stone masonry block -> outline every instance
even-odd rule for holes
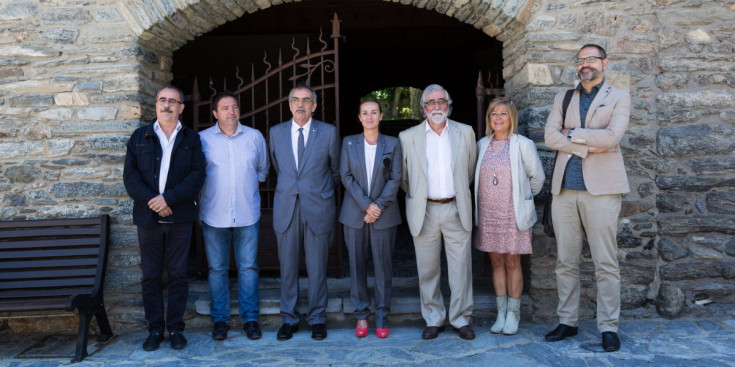
[[[3,3],[0,7],[0,19],[7,20],[18,20],[27,18],[32,17],[36,13],[38,5],[38,1],[16,0],[11,0]]]
[[[44,31],[41,36],[55,43],[64,44],[73,44],[78,36],[79,32],[77,29],[72,29],[59,28],[55,29],[48,29]]]
[[[735,149],[735,130],[729,127],[721,125],[703,125],[695,125],[664,127],[660,129],[657,135],[657,149],[658,153],[664,156],[680,157],[685,156],[698,156],[714,154],[725,154],[731,152]]]
[[[705,90],[707,89],[687,92],[678,92],[662,93],[656,96],[656,102],[659,107],[668,109],[673,108],[731,108],[735,107],[735,91],[717,90]]]
[[[98,8],[95,13],[94,17],[96,21],[101,22],[118,22],[124,19],[120,13],[116,9],[112,8]]]
[[[50,192],[57,197],[87,197],[98,196],[113,197],[126,196],[127,194],[122,182],[112,184],[108,184],[88,182],[62,182],[52,185]]]
[[[87,23],[92,20],[92,18],[87,10],[82,7],[78,7],[74,8],[50,8],[41,10],[40,14],[41,23],[48,25],[81,25]]]
[[[80,119],[87,120],[94,120],[98,121],[103,120],[113,120],[115,117],[117,112],[117,108],[113,107],[90,107],[79,110],[77,115]]]
[[[54,101],[56,105],[63,106],[87,106],[90,102],[87,94],[79,92],[67,92],[54,95]]]
[[[536,64],[528,63],[523,68],[513,79],[513,84],[518,88],[524,88],[528,86],[547,86],[553,84],[553,78],[549,66],[544,64]]]

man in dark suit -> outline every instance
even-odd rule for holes
[[[312,326],[312,338],[316,340],[325,339],[327,335],[326,326],[327,286],[326,272],[329,246],[332,240],[336,221],[336,198],[335,189],[339,180],[339,163],[340,145],[338,132],[333,125],[312,119],[312,115],[317,106],[317,95],[310,87],[299,85],[289,92],[289,105],[293,119],[271,127],[269,137],[269,148],[272,166],[277,174],[277,185],[274,198],[273,225],[277,237],[281,276],[281,293],[280,306],[283,323],[277,334],[277,340],[289,340],[297,330],[300,318],[297,312],[300,250],[303,245],[308,276],[308,298],[309,308],[306,321]]]
[[[178,118],[184,108],[182,92],[177,87],[167,86],[160,90],[156,97],[156,109],[157,119],[154,123],[138,128],[132,135],[128,143],[123,175],[124,186],[134,202],[133,220],[137,227],[141,258],[142,276],[142,292],[145,315],[149,329],[149,335],[143,345],[145,351],[157,350],[164,339],[164,330],[168,330],[172,349],[182,349],[188,344],[183,334],[185,324],[183,319],[188,297],[188,282],[186,271],[193,222],[197,219],[196,201],[206,175],[206,162],[199,136],[196,132],[182,125]],[[165,263],[168,271],[168,307],[164,323],[164,302],[161,279]]]

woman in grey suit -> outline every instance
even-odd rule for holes
[[[355,309],[354,313],[358,320],[355,331],[357,337],[365,337],[368,332],[367,318],[370,314],[370,297],[367,284],[367,266],[368,255],[371,250],[374,265],[375,281],[375,310],[376,333],[379,338],[386,338],[389,334],[387,316],[390,310],[392,273],[392,252],[396,234],[396,226],[402,222],[396,200],[402,172],[401,161],[401,146],[397,138],[379,134],[379,124],[382,117],[382,110],[379,103],[372,98],[361,101],[358,117],[364,128],[364,133],[345,137],[343,141],[340,163],[340,173],[342,182],[345,187],[345,193],[339,220],[344,226],[344,238],[348,248],[351,274],[351,291],[350,297]]]

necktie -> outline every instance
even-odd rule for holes
[[[298,164],[298,169],[301,170],[303,162],[303,157],[305,150],[304,137],[303,132],[303,128],[298,129],[299,133],[297,146]]]

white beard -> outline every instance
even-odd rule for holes
[[[441,123],[445,121],[447,117],[447,113],[443,111],[434,111],[429,115],[429,119],[434,123],[437,124]]]

